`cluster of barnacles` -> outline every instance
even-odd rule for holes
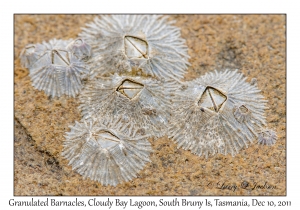
[[[259,143],[269,145],[275,144],[277,138],[276,133],[272,130],[265,128],[266,122],[264,114],[267,102],[261,94],[255,82],[248,83],[243,75],[236,70],[214,71],[192,81],[182,81],[189,65],[187,47],[184,40],[180,36],[180,29],[167,22],[167,16],[153,15],[112,15],[97,18],[91,23],[87,25],[75,40],[58,40],[54,39],[40,44],[31,44],[25,47],[21,54],[21,63],[29,70],[32,84],[36,89],[44,91],[48,96],[57,97],[64,95],[72,97],[78,97],[81,103],[80,108],[82,115],[81,121],[70,127],[71,131],[66,133],[62,155],[69,160],[69,164],[80,174],[104,185],[116,185],[124,181],[128,181],[135,177],[145,164],[150,161],[151,145],[148,140],[151,137],[158,138],[166,135],[176,143],[178,147],[188,150],[197,155],[208,157],[218,153],[225,155],[229,153],[233,156],[257,138]]]

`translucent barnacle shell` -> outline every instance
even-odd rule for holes
[[[177,146],[191,151],[199,156],[204,155],[207,157],[216,153],[226,154],[230,153],[234,156],[243,147],[248,147],[248,142],[252,142],[258,135],[258,132],[265,123],[264,112],[266,108],[266,102],[257,87],[246,82],[241,73],[237,73],[237,70],[233,71],[227,70],[223,72],[215,71],[207,74],[195,80],[186,83],[181,90],[174,90],[175,93],[173,111],[174,115],[170,121],[169,136],[179,145]]]
[[[150,161],[149,157],[151,150],[151,146],[147,139],[148,135],[133,135],[134,131],[130,132],[126,131],[126,126],[118,121],[111,122],[105,121],[100,122],[96,120],[91,120],[87,121],[83,120],[82,122],[75,122],[75,126],[71,126],[71,131],[66,133],[66,139],[64,143],[64,148],[62,154],[65,158],[69,160],[69,165],[80,174],[86,178],[98,181],[104,186],[109,185],[115,186],[121,182],[128,181],[136,177],[138,172],[143,169],[146,163]]]
[[[47,48],[43,45],[41,44],[29,44],[21,51],[20,58],[22,66],[26,67],[24,68],[29,68],[31,65],[37,61],[39,57],[43,54],[46,49]]]
[[[91,56],[91,46],[86,43],[83,39],[79,38],[73,41],[67,46],[67,50],[71,52],[73,54],[80,60],[88,60]]]
[[[93,47],[93,57],[90,61],[91,72],[93,76],[98,75],[104,75],[117,72],[123,75],[129,72],[130,75],[135,75],[136,71],[142,71],[143,74],[162,78],[162,77],[179,79],[183,77],[189,64],[188,59],[187,47],[185,44],[185,40],[180,37],[180,29],[171,25],[174,21],[167,22],[167,16],[153,15],[111,15],[107,16],[96,17],[94,22],[87,24],[87,27],[83,29],[79,36],[85,39]]]
[[[104,116],[109,119],[113,119],[120,116],[124,123],[130,122],[128,129],[131,130],[134,128],[140,128],[140,131],[146,130],[149,133],[157,137],[165,135],[167,131],[168,120],[170,115],[169,111],[170,103],[167,99],[168,97],[168,86],[173,84],[169,82],[162,82],[151,78],[137,77],[119,76],[116,74],[107,78],[100,78],[89,81],[80,95],[79,98],[81,102],[80,108],[84,119],[88,119],[94,117],[102,117]]]
[[[233,109],[235,109],[234,111],[234,115],[237,120],[242,123],[246,121],[250,121],[249,120],[251,116],[250,110],[247,107],[247,105],[238,105]]]
[[[72,40],[61,40],[53,39],[48,42],[43,42],[43,44],[28,45],[21,53],[21,61],[23,65],[29,69],[29,75],[31,78],[33,86],[39,90],[43,90],[48,95],[54,97],[59,97],[63,94],[74,97],[78,94],[82,87],[82,79],[86,77],[89,72],[87,65],[83,61],[82,55],[86,53],[86,49],[84,47],[81,52],[80,47],[74,47],[77,42]]]
[[[267,145],[271,145],[275,144],[277,140],[277,136],[275,131],[268,129],[264,129],[259,133],[258,138],[258,143],[260,144]]]

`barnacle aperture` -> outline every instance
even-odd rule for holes
[[[61,50],[52,50],[51,53],[51,60],[52,64],[57,65],[63,66],[66,67],[70,65],[70,61],[69,54],[67,51]]]
[[[128,58],[132,59],[135,58],[143,58],[148,59],[148,45],[146,41],[142,39],[132,36],[125,36],[124,39],[124,44],[125,52]]]
[[[101,131],[99,131],[99,133],[95,136],[97,140],[97,141],[101,148],[105,149],[116,145],[120,143],[120,139],[117,136],[113,134],[109,131],[105,130]]]
[[[29,45],[25,47],[25,53],[28,55],[34,53],[35,49],[35,45]]]
[[[218,112],[226,101],[227,100],[227,96],[217,89],[208,86],[204,91],[198,103],[199,105],[199,106],[207,108],[213,111]]]
[[[132,99],[140,93],[144,87],[144,85],[137,82],[131,80],[125,79],[117,89],[118,93],[119,92],[130,99]]]
[[[241,113],[245,114],[249,111],[245,105],[243,105],[238,108],[239,109]]]

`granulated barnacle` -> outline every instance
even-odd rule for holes
[[[41,44],[31,44],[25,47],[20,56],[22,65],[29,69],[29,75],[32,81],[32,85],[39,90],[43,90],[48,95],[54,97],[59,97],[64,94],[74,97],[78,94],[82,87],[82,79],[88,75],[89,71],[88,67],[83,61],[83,59],[87,59],[87,56],[90,56],[90,48],[82,40],[80,45],[77,40],[61,40],[53,39],[48,42],[44,42]]]
[[[70,43],[69,44],[67,47],[67,50],[71,52],[73,54],[80,60],[82,60],[87,61],[91,56],[92,55],[91,46],[86,43],[83,39],[77,38],[79,39],[77,39]]]
[[[146,132],[156,137],[160,137],[166,134],[167,130],[168,121],[170,114],[170,102],[168,97],[169,91],[169,87],[175,84],[170,82],[161,83],[155,79],[140,77],[134,77],[120,76],[116,75],[106,78],[98,78],[86,84],[86,86],[80,95],[79,98],[81,102],[80,108],[84,119],[88,119],[92,117],[105,117],[109,119],[119,118],[126,122],[130,122],[128,129],[139,128],[144,128]]]
[[[27,45],[21,54],[21,63],[29,69],[33,85],[40,90],[44,90],[46,94],[54,97],[64,94],[75,97],[79,92],[82,85],[81,80],[88,76],[89,70],[84,64],[87,60],[92,69],[89,82],[84,92],[80,97],[83,118],[81,122],[75,124],[67,134],[64,146],[63,156],[67,158],[74,169],[83,176],[100,182],[104,185],[111,185],[115,186],[119,183],[130,180],[138,173],[149,160],[150,145],[146,138],[152,136],[159,137],[165,134],[171,114],[173,116],[169,128],[169,136],[181,147],[189,150],[198,155],[213,155],[218,152],[224,154],[230,153],[234,155],[256,137],[258,137],[258,143],[270,145],[275,144],[277,137],[273,130],[264,129],[265,121],[264,113],[266,103],[257,87],[257,80],[253,79],[248,84],[242,74],[232,71],[209,73],[202,77],[193,81],[182,84],[176,84],[167,80],[178,81],[182,79],[189,63],[185,42],[180,36],[180,30],[166,21],[166,17],[151,15],[114,15],[97,18],[84,29],[79,39],[65,41],[53,39],[48,43]],[[92,57],[91,48],[82,38],[86,38],[93,48],[95,53]],[[112,76],[114,72],[121,74]]]
[[[258,143],[264,145],[273,145],[275,144],[277,140],[277,136],[275,131],[270,129],[263,129],[260,133],[259,131],[258,138]]]
[[[242,123],[245,121],[249,121],[249,119],[251,115],[250,111],[247,107],[246,105],[236,105],[234,109],[234,115],[236,119],[237,120]]]
[[[65,158],[69,160],[69,165],[80,174],[86,178],[98,181],[104,186],[109,185],[115,186],[120,183],[125,181],[129,181],[137,176],[137,173],[142,170],[146,163],[150,161],[149,157],[151,150],[151,146],[147,139],[150,135],[137,135],[135,130],[130,131],[126,129],[126,125],[117,120],[113,121],[109,120],[98,120],[92,119],[87,121],[75,122],[75,126],[71,126],[71,131],[66,133],[66,139],[64,143],[64,148],[62,154]]]
[[[45,46],[41,44],[29,44],[21,51],[20,58],[22,66],[26,68],[30,68],[30,66],[38,60],[41,55],[43,55],[46,50],[46,46]]]
[[[105,75],[112,73],[126,74],[130,71],[130,75],[134,75],[138,72],[160,79],[164,77],[178,80],[182,78],[185,73],[189,64],[188,59],[187,47],[185,44],[185,40],[180,37],[180,29],[171,25],[174,21],[168,22],[166,16],[162,17],[159,15],[112,15],[108,16],[104,15],[95,18],[94,22],[87,24],[79,36],[86,40],[93,48],[93,56],[89,63],[91,68],[92,77],[96,75]]]
[[[237,154],[241,148],[245,147],[257,137],[258,133],[265,124],[265,118],[264,114],[266,107],[266,102],[257,87],[246,82],[242,74],[236,71],[231,71],[227,70],[223,72],[216,71],[205,75],[199,78],[187,83],[188,89],[176,92],[173,107],[173,111],[174,115],[170,121],[169,136],[179,145],[177,146],[191,151],[200,156],[204,154],[207,158],[209,154],[213,155],[219,153],[225,154],[230,153],[233,155]]]

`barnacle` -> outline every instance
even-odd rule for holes
[[[83,55],[90,55],[90,50],[86,47],[81,47],[76,40],[61,40],[53,39],[48,42],[43,42],[43,44],[28,45],[21,53],[21,61],[23,65],[29,69],[29,75],[31,78],[33,86],[39,90],[43,90],[47,95],[55,97],[56,96],[60,97],[63,94],[74,97],[78,94],[82,87],[82,83],[81,81],[89,72],[87,65],[83,61]],[[81,41],[83,46],[88,46]]]
[[[164,77],[178,80],[183,77],[189,64],[187,50],[184,39],[180,38],[180,29],[170,24],[175,22],[167,22],[167,16],[162,17],[159,15],[112,15],[108,16],[96,17],[93,23],[87,24],[87,27],[83,29],[79,36],[85,39],[93,47],[93,56],[89,62],[91,69],[92,76],[99,75],[105,75],[116,72],[123,75],[128,72],[132,75],[138,71],[142,71],[143,75],[150,75],[153,77],[162,78]]]
[[[43,54],[46,49],[47,48],[43,45],[41,44],[29,44],[21,51],[20,58],[22,66],[26,67],[24,68],[29,68],[31,65],[37,61],[39,57]]]
[[[233,109],[235,109],[234,114],[235,118],[240,122],[242,123],[246,121],[249,121],[249,119],[251,115],[250,111],[247,107],[246,105],[238,105]]]
[[[67,49],[69,51],[73,54],[80,60],[88,60],[91,56],[92,51],[91,50],[91,46],[89,45],[83,40],[79,38],[68,44]]]
[[[168,100],[168,85],[173,84],[170,82],[162,82],[151,78],[137,77],[119,76],[117,74],[106,78],[98,78],[88,82],[79,97],[81,103],[80,107],[82,111],[83,118],[88,119],[94,117],[105,117],[109,119],[113,119],[119,116],[125,123],[130,122],[128,129],[139,128],[141,132],[147,131],[148,133],[158,137],[163,136],[167,131],[168,119],[170,115],[169,111],[170,103]]]
[[[105,186],[110,185],[115,186],[124,181],[128,181],[136,177],[137,173],[142,170],[146,163],[150,161],[149,157],[151,150],[151,146],[147,139],[149,135],[133,135],[134,131],[128,133],[128,130],[124,129],[127,126],[117,121],[112,122],[104,120],[100,122],[99,120],[92,119],[88,121],[76,122],[75,126],[71,126],[71,131],[67,133],[62,154],[65,158],[69,160],[69,165],[81,175],[87,178],[98,181]]]
[[[174,115],[170,121],[169,136],[179,145],[177,146],[191,151],[200,156],[204,154],[207,158],[209,154],[213,155],[218,152],[224,154],[230,153],[234,156],[243,146],[248,147],[248,142],[252,142],[258,135],[259,131],[265,123],[265,119],[264,112],[266,108],[266,102],[257,87],[246,82],[241,73],[237,73],[237,70],[233,71],[227,70],[223,72],[214,71],[185,84],[181,90],[174,90],[175,95],[173,109]]]
[[[275,131],[268,129],[264,129],[259,133],[258,138],[258,143],[265,145],[271,145],[275,144],[277,140],[277,136]]]

